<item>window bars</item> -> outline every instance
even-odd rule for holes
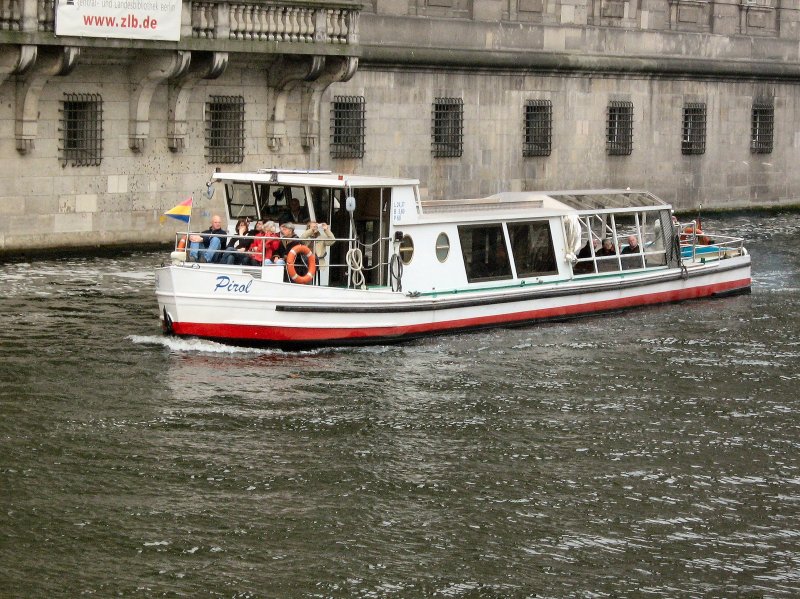
[[[463,100],[459,98],[447,98],[437,97],[433,105],[432,126],[432,152],[434,157],[460,157],[463,152]]]
[[[99,166],[102,160],[103,123],[102,100],[101,96],[97,94],[84,94],[64,93],[64,98],[61,103],[60,156],[63,165],[70,163],[74,166]]]
[[[768,154],[772,152],[773,148],[774,120],[774,104],[770,101],[762,101],[754,101],[752,108],[751,131],[751,143],[750,148],[752,153]]]
[[[683,117],[682,140],[681,150],[683,155],[699,155],[705,153],[706,141],[706,103],[686,103],[683,108]]]
[[[525,133],[525,138],[523,150],[523,156],[527,157],[536,156],[549,156],[551,152],[552,124],[552,106],[550,100],[527,100],[525,106]]]
[[[630,155],[632,151],[633,127],[633,103],[628,101],[611,101],[608,106],[607,113],[607,131],[606,146],[607,154],[612,155]]]
[[[242,163],[244,156],[244,100],[242,96],[211,96],[206,105],[206,158],[209,163]]]
[[[363,158],[365,147],[365,98],[361,96],[335,96],[332,104],[331,127],[331,146],[330,150],[332,158]]]

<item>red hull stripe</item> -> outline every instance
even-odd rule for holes
[[[700,298],[750,288],[751,282],[750,278],[691,288],[550,308],[437,322],[428,322],[412,325],[391,327],[327,328],[305,328],[281,326],[232,325],[228,324],[173,322],[173,331],[175,335],[237,340],[248,340],[268,342],[317,342],[413,336],[457,329],[479,328],[488,326],[567,317],[648,305]],[[445,311],[437,311],[438,316]]]

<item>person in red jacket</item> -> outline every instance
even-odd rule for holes
[[[260,266],[263,264],[277,264],[283,262],[275,260],[275,252],[280,248],[280,240],[276,232],[276,225],[271,221],[267,221],[264,225],[263,230],[256,234],[249,249],[249,257],[251,265]]]

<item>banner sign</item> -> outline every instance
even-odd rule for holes
[[[97,37],[178,41],[180,36],[182,0],[57,0],[55,19],[55,35],[62,36]]]

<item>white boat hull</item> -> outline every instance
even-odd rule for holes
[[[497,282],[492,287],[417,295],[390,291],[384,288],[364,290],[298,285],[256,278],[239,268],[199,268],[188,265],[173,265],[158,269],[156,289],[163,326],[168,332],[181,336],[194,336],[233,343],[291,347],[380,343],[450,332],[563,319],[642,306],[715,296],[749,292],[751,283],[750,256],[745,255],[703,264],[693,264],[684,269],[650,269],[634,272],[621,272],[549,283],[537,283],[529,281]]]

